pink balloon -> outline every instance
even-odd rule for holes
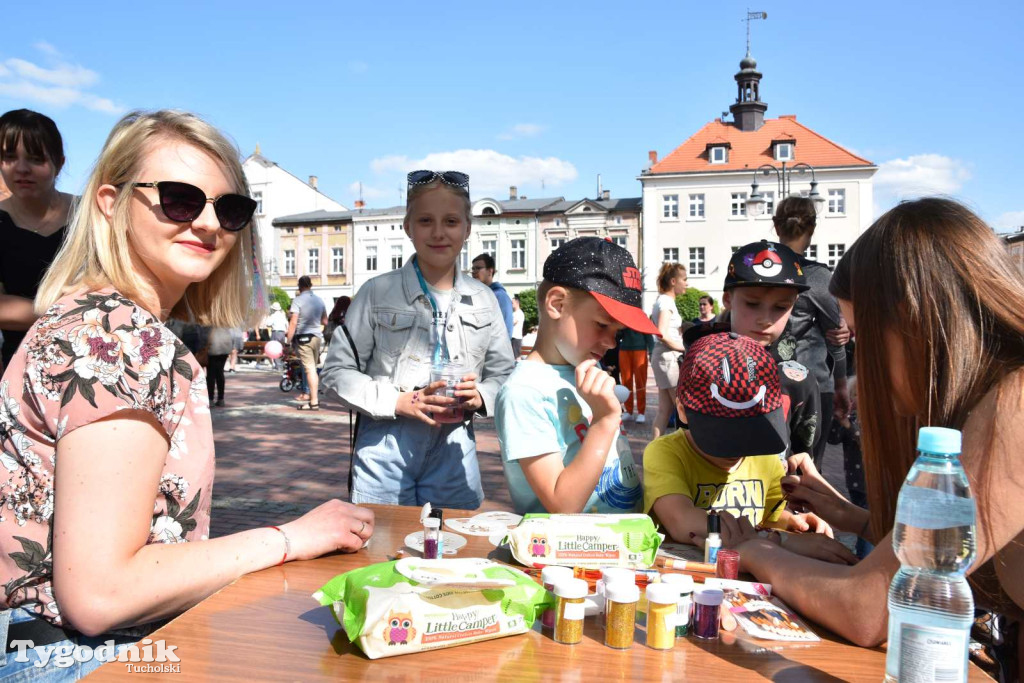
[[[271,359],[278,359],[283,353],[283,345],[278,341],[274,340],[266,343],[264,349],[264,355]]]

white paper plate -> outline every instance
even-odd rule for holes
[[[500,521],[475,518],[450,518],[445,520],[445,526],[457,532],[472,536],[482,536],[486,537],[500,533],[506,533],[508,529],[507,525]]]
[[[444,555],[453,555],[468,543],[466,538],[450,532],[444,531],[443,533]],[[405,538],[405,544],[416,551],[423,552],[423,530],[411,533]]]

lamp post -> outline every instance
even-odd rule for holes
[[[770,164],[764,164],[755,170],[750,196],[746,201],[747,213],[755,217],[762,215],[767,207],[767,201],[759,191],[759,185],[757,181],[757,175],[763,172],[766,176],[773,170],[777,176],[778,198],[780,200],[791,195],[792,173],[797,172],[803,174],[809,170],[811,174],[810,190],[808,197],[813,203],[816,213],[820,214],[826,203],[825,198],[818,192],[814,168],[810,165],[802,162],[787,168],[786,163],[782,162],[781,169]]]

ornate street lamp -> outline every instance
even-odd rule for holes
[[[761,215],[765,212],[767,205],[766,199],[759,191],[759,185],[757,181],[757,175],[762,172],[768,176],[772,170],[777,175],[778,198],[780,200],[791,195],[792,175],[794,171],[803,174],[809,170],[811,174],[810,190],[808,197],[813,203],[816,213],[820,215],[827,201],[818,191],[814,168],[808,164],[801,162],[787,168],[786,163],[782,162],[781,169],[770,164],[764,164],[755,170],[750,196],[746,201],[746,207],[748,214],[756,217]]]

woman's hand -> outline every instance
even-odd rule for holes
[[[810,455],[806,453],[801,453],[789,457],[787,461],[789,474],[781,479],[781,487],[791,507],[797,511],[812,511],[836,528],[843,530],[850,530],[849,521],[850,507],[855,507],[824,479],[817,470]],[[851,530],[857,531],[859,527]]]
[[[789,523],[790,530],[801,532],[806,532],[818,534],[822,534],[830,538],[834,538],[832,527],[817,515],[811,512],[807,512],[800,514],[790,514]]]
[[[791,533],[780,539],[779,545],[788,551],[827,562],[839,564],[854,564],[859,560],[844,545],[822,534],[807,534]],[[743,551],[741,546],[745,543],[758,540],[757,532],[745,518],[737,518],[729,514],[720,514],[720,530],[723,546],[739,550],[742,564]]]
[[[437,422],[433,418],[433,414],[442,413],[448,410],[456,403],[456,399],[436,394],[437,391],[446,387],[446,382],[442,379],[419,390],[401,393],[396,404],[395,411],[396,415],[420,420],[432,426],[437,426]]]
[[[322,504],[295,520],[281,526],[282,531],[287,535],[291,547],[287,560],[303,560],[312,559],[333,551],[354,552],[362,548],[374,531],[374,513],[368,509],[333,499]]]
[[[477,373],[469,373],[463,377],[461,382],[456,387],[455,396],[461,403],[454,409],[474,412],[480,409],[483,405],[483,400],[476,385]]]

